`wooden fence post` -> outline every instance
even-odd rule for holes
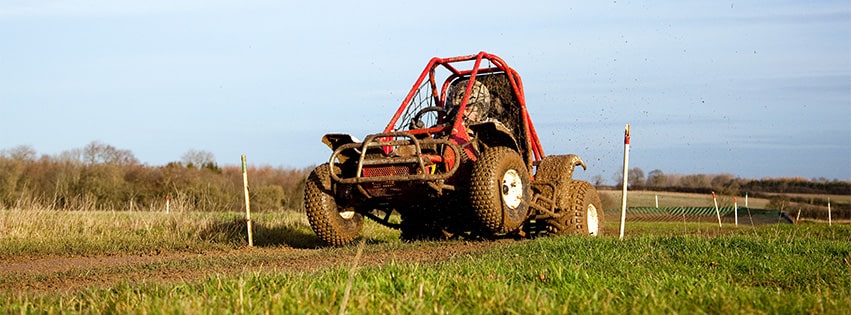
[[[827,200],[828,206],[828,218],[829,226],[832,226],[831,206],[830,200],[829,196]]]
[[[250,202],[249,193],[247,172],[246,161],[246,156],[243,154],[241,157],[243,178],[244,188],[244,193],[246,213],[247,232],[248,236],[248,241],[249,247],[253,247],[252,224],[250,213]]]
[[[712,196],[714,203],[716,214],[718,220],[719,226],[720,229],[722,226],[719,209],[715,192],[712,192]]]
[[[734,197],[734,210],[735,222],[735,226],[738,227],[738,210],[737,197]]]

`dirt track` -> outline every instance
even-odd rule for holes
[[[195,253],[168,253],[145,255],[126,255],[83,257],[79,256],[53,257],[16,257],[0,259],[0,291],[28,293],[55,292],[75,292],[89,287],[106,288],[125,281],[132,283],[167,283],[185,281],[198,281],[215,274],[231,275],[246,272],[307,272],[321,269],[350,266],[355,256],[355,247],[344,249],[298,249],[286,247],[273,248],[247,248],[230,251]],[[505,242],[448,242],[444,243],[424,243],[421,247],[387,251],[371,249],[375,245],[367,245],[358,266],[376,266],[391,262],[430,262],[443,260],[461,255],[474,253]]]

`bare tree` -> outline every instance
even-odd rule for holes
[[[182,155],[181,160],[187,168],[200,168],[208,166],[215,166],[215,159],[212,153],[207,151],[190,149]]]
[[[27,145],[21,145],[8,150],[4,150],[0,151],[0,156],[7,156],[11,159],[19,161],[34,161],[36,158],[36,152],[31,146]]]
[[[645,186],[645,182],[644,173],[642,169],[638,167],[635,167],[628,170],[628,187],[632,189],[641,188]]]
[[[654,169],[648,173],[646,181],[646,186],[653,188],[659,188],[667,186],[666,180],[667,180],[666,176],[661,169]]]
[[[129,165],[138,164],[138,161],[132,153],[128,150],[121,150],[109,145],[104,144],[97,141],[93,141],[85,146],[82,150],[82,156],[83,162],[90,165],[102,163],[104,164]]]
[[[614,172],[612,175],[612,180],[613,178],[615,185],[613,185],[617,188],[622,188],[623,186],[623,174],[620,172]]]
[[[697,188],[711,188],[710,178],[705,174],[695,174],[689,175],[684,176],[680,179],[680,183],[679,183],[681,187],[696,189]]]
[[[735,176],[731,174],[718,174],[711,179],[710,184],[714,190],[721,190],[731,185],[735,182]]]

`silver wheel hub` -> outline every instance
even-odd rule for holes
[[[586,219],[587,217],[587,227],[590,235],[595,236],[599,235],[599,219],[596,206],[593,204],[589,204],[587,208]]]
[[[516,170],[510,169],[503,176],[501,188],[503,203],[511,209],[515,209],[522,203],[524,189],[521,176]]]

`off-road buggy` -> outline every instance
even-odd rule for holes
[[[599,235],[604,217],[598,192],[590,183],[572,179],[574,167],[586,165],[577,155],[545,155],[527,110],[522,82],[518,73],[497,56],[482,52],[474,55],[431,59],[384,130],[359,141],[347,134],[327,134],[321,140],[333,150],[328,163],[316,167],[308,177],[304,194],[304,205],[311,226],[320,239],[332,245],[343,245],[351,242],[360,234],[365,216],[389,227],[401,229],[401,239],[408,240],[459,237],[488,238],[511,236],[516,237],[533,237],[545,234],[570,234]]]

